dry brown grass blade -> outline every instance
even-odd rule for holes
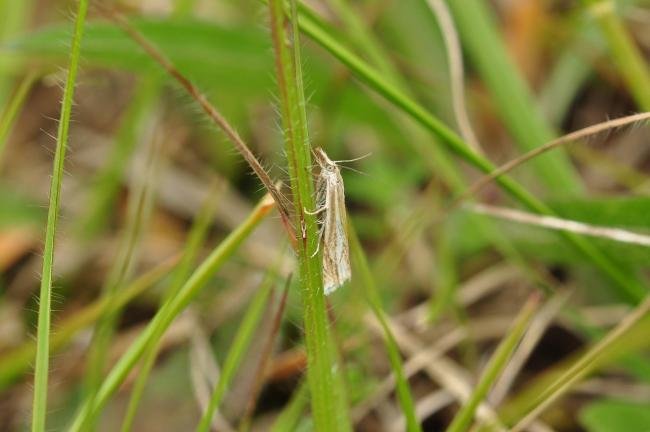
[[[295,230],[290,222],[289,212],[283,196],[259,161],[235,129],[209,101],[201,91],[186,77],[176,68],[172,62],[122,15],[105,5],[101,4],[97,6],[101,13],[118,26],[133,40],[175,80],[200,106],[208,116],[226,135],[231,141],[237,150],[246,161],[275,201],[283,223],[293,244],[296,242]]]
[[[432,346],[426,347],[423,351],[412,354],[404,364],[404,373],[406,378],[409,379],[426,367],[429,362],[433,359],[439,358],[458,345],[467,336],[465,330],[458,328],[448,333],[439,339]],[[392,372],[388,377],[381,382],[371,396],[360,403],[352,409],[351,416],[355,424],[359,422],[370,412],[378,407],[382,401],[388,398],[395,388],[396,381],[395,376]]]
[[[483,154],[482,148],[474,132],[470,122],[465,101],[464,80],[464,70],[461,47],[451,14],[443,0],[426,0],[429,7],[437,19],[444,41],[448,59],[453,109],[460,134],[470,147],[478,153]]]
[[[289,274],[287,278],[280,302],[274,315],[272,325],[267,337],[255,374],[253,385],[246,408],[241,420],[239,431],[249,431],[251,422],[259,395],[262,389],[268,366],[279,331],[286,306],[290,286],[293,274]]]
[[[623,243],[633,244],[650,247],[650,236],[622,229],[603,226],[598,226],[572,220],[549,216],[543,216],[508,208],[483,204],[470,204],[466,207],[476,213],[529,225],[574,233],[612,240]]]
[[[450,393],[458,401],[462,403],[467,400],[471,392],[470,378],[464,369],[447,357],[441,356],[433,356],[426,350],[424,345],[413,335],[406,329],[393,320],[389,320],[389,324],[392,331],[401,350],[409,357],[418,354],[427,357],[427,363],[424,369],[431,379],[438,383]],[[478,417],[491,423],[499,423],[497,415],[492,407],[483,402],[478,409]],[[374,333],[381,334],[375,323],[370,319],[366,319],[365,323]]]
[[[194,310],[190,309],[186,312],[192,322],[192,331],[190,335],[190,345],[189,358],[190,364],[189,371],[195,398],[200,408],[201,412],[205,411],[208,405],[211,391],[219,380],[220,372],[219,366],[212,352],[208,336],[202,326],[197,315]],[[227,432],[233,432],[234,428],[228,423],[221,413],[217,412],[213,419],[213,429]]]
[[[650,119],[650,111],[633,115],[611,120],[587,127],[573,132],[551,141],[535,149],[500,166],[489,174],[484,176],[476,182],[452,202],[451,209],[455,208],[461,203],[475,194],[488,184],[526,162],[555,148],[613,129],[618,128]]]
[[[466,370],[446,356],[439,350],[433,351],[425,346],[416,336],[395,320],[391,319],[389,324],[399,346],[401,350],[408,358],[408,362],[413,361],[412,367],[418,368],[421,364],[422,369],[433,381],[438,383],[443,388],[459,403],[464,403],[472,392],[471,378]],[[490,404],[484,402],[479,405],[476,415],[478,419],[495,426],[495,430],[502,430],[497,414]],[[378,335],[381,331],[371,317],[364,317],[364,322],[369,329]],[[533,421],[530,428],[537,431],[548,430],[546,425],[539,421]],[[510,323],[509,317],[506,321]]]

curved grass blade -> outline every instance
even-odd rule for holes
[[[603,132],[613,130],[633,124],[639,124],[650,119],[650,112],[643,112],[592,125],[572,132],[550,141],[536,148],[501,165],[475,182],[465,191],[458,197],[454,199],[453,205],[474,195],[488,184],[500,177],[510,172],[517,167],[541,155],[559,147],[564,146]]]
[[[2,112],[2,116],[0,118],[0,167],[2,160],[2,156],[6,147],[8,136],[20,110],[24,104],[28,95],[29,91],[36,82],[39,76],[40,75],[34,72],[30,72],[22,79],[5,110]]]

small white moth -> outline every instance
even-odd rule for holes
[[[313,153],[320,168],[316,186],[316,195],[317,209],[309,214],[319,214],[318,222],[320,226],[319,237],[319,248],[322,243],[323,259],[322,265],[324,290],[325,295],[329,295],[351,278],[351,270],[349,258],[349,249],[347,231],[347,219],[344,194],[344,185],[337,162],[332,161],[319,146]]]

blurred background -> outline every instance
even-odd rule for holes
[[[385,313],[392,324],[423,430],[443,431],[459,407],[454,385],[472,387],[531,292],[543,292],[544,301],[524,339],[526,344],[486,399],[495,408],[524,395],[544,372],[560,368],[627,316],[648,288],[649,248],[602,238],[589,240],[628,281],[619,286],[550,229],[478,215],[470,206],[448,212],[449,203],[482,174],[445,150],[439,139],[372,89],[316,42],[303,35],[301,43],[311,145],[323,147],[333,160],[364,157],[342,169],[349,216],[368,258]],[[144,328],[173,287],[187,279],[198,263],[247,217],[263,194],[263,187],[227,139],[198,108],[196,103],[135,43],[91,5],[84,37],[67,153],[54,265],[53,334],[47,430],[64,430],[85,397],[94,369],[102,376]],[[650,2],[642,0],[606,2],[544,0],[443,2],[416,0],[312,0],[305,2],[330,35],[377,70],[381,79],[413,98],[497,166],[562,134],[611,119],[650,109],[650,81],[643,81],[650,49]],[[270,430],[288,406],[299,407],[295,430],[311,430],[307,400],[301,393],[305,363],[301,299],[294,276],[285,305],[281,294],[295,261],[275,211],[248,237],[166,332],[133,420],[133,431],[181,431],[195,427],[251,300],[262,287],[274,288],[220,407],[217,430],[237,430],[245,418],[253,430]],[[30,419],[34,347],[45,222],[62,93],[76,2],[61,0],[0,0],[0,335],[0,430],[25,431]],[[267,7],[257,0],[124,0],[111,3],[188,77],[228,119],[275,178],[289,183],[283,147]],[[590,137],[527,162],[512,173],[526,189],[565,219],[647,233],[650,226],[648,126],[640,124]],[[350,418],[358,431],[405,430],[380,329],[371,312],[355,268],[352,281],[329,298],[331,325],[342,358]],[[601,366],[544,413],[537,430],[578,431],[638,431],[650,429],[650,374],[646,325],[622,342],[622,354]],[[107,294],[117,292],[119,306],[113,309],[114,329],[99,363],[92,363],[91,340]],[[96,430],[120,430],[138,374],[132,373],[104,410]],[[195,251],[184,272],[173,272],[136,285],[189,248]],[[492,183],[475,196],[478,202],[513,208],[516,203]],[[642,64],[640,76],[615,41],[622,33]],[[442,18],[435,4],[450,8]]]

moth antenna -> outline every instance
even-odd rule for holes
[[[356,158],[344,160],[336,160],[332,162],[339,164],[340,163],[345,163],[357,161],[364,159],[372,155],[372,152],[370,152],[366,154]]]
[[[356,169],[343,165],[341,165],[338,167],[349,170],[362,175],[366,176],[370,175],[366,173]]]

